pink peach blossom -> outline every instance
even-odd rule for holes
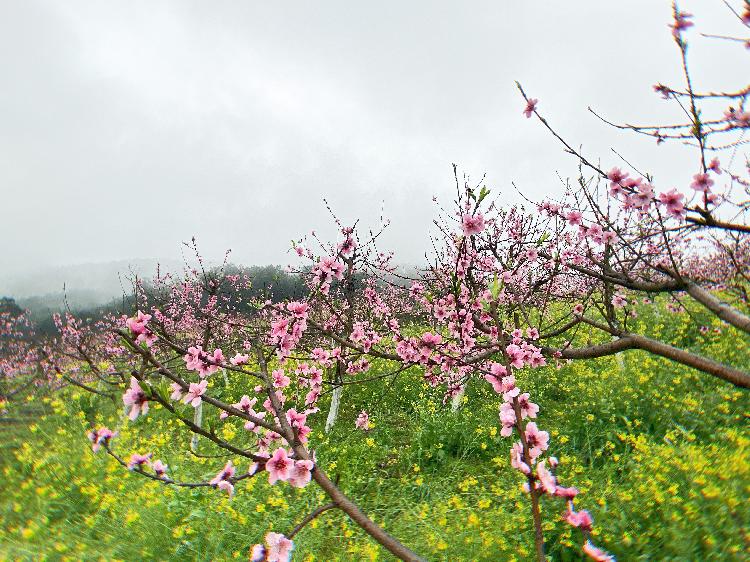
[[[552,473],[545,465],[545,461],[541,461],[537,466],[537,476],[545,493],[550,494],[555,494],[557,487],[555,476]]]
[[[107,446],[109,442],[115,435],[113,431],[106,427],[102,427],[97,430],[92,430],[88,435],[89,440],[92,442],[92,450],[95,454],[100,449],[101,445]]]
[[[123,395],[122,399],[125,406],[130,406],[130,411],[128,415],[129,419],[133,421],[140,415],[145,415],[148,411],[149,407],[147,398],[138,381],[135,377],[131,377],[130,386]]]
[[[595,546],[588,539],[582,548],[583,552],[593,560],[597,562],[615,562],[615,558],[611,555],[605,551]]]
[[[722,171],[720,166],[720,162],[718,158],[713,158],[710,162],[707,168],[708,169],[712,171],[718,175],[721,175]]]
[[[700,173],[693,176],[693,181],[691,184],[691,186],[694,190],[706,193],[710,191],[711,186],[713,186],[714,182],[707,173]]]
[[[150,464],[151,453],[145,454],[145,455],[134,453],[130,457],[127,467],[130,471]]]
[[[526,117],[526,118],[530,118],[536,109],[536,107],[538,104],[538,99],[529,98],[523,113]]]
[[[279,481],[287,481],[290,477],[294,468],[294,460],[288,457],[286,448],[279,448],[274,451],[271,457],[266,463],[265,467],[269,475],[269,483],[272,485]]]
[[[527,475],[531,474],[531,470],[527,463],[523,459],[523,444],[519,441],[514,443],[511,449],[511,466],[516,469]]]
[[[170,398],[172,400],[180,400],[183,395],[183,388],[181,384],[176,382],[172,382],[170,386],[171,393]]]
[[[529,453],[532,459],[534,459],[541,455],[548,447],[549,437],[549,433],[545,431],[540,431],[535,422],[529,422],[526,426],[525,433],[526,439],[529,449]]]
[[[593,524],[593,519],[587,510],[582,510],[576,513],[572,507],[572,502],[569,502],[568,509],[565,518],[566,521],[572,526],[580,528],[586,531],[590,531]]]
[[[191,404],[194,408],[201,404],[203,395],[207,388],[208,380],[203,380],[198,383],[189,383],[189,389],[182,401],[186,404]]]
[[[230,479],[234,476],[236,470],[231,460],[229,460],[224,467],[214,478],[209,481],[209,484],[216,486],[219,489],[228,493],[231,497],[234,491],[234,487]]]
[[[293,548],[293,541],[289,540],[283,534],[272,532],[270,532],[266,535],[265,540],[267,547],[266,557],[268,562],[289,562]]]
[[[245,354],[237,353],[235,356],[230,359],[230,363],[235,366],[239,366],[243,365],[247,363],[249,359],[249,355]]]
[[[289,484],[295,487],[301,488],[306,486],[311,480],[311,475],[314,464],[312,460],[296,460],[292,469],[291,474],[288,480]]]
[[[273,384],[274,388],[285,388],[290,384],[291,380],[288,376],[286,376],[283,369],[277,369],[272,372]]]
[[[168,468],[168,466],[160,460],[157,460],[152,463],[151,467],[154,471],[156,475],[160,477],[164,477]]]
[[[359,415],[355,422],[355,426],[357,429],[361,429],[366,431],[370,429],[370,424],[369,417],[368,413],[364,410],[362,410]]]
[[[485,227],[484,216],[480,213],[476,213],[475,215],[465,214],[462,217],[462,228],[465,235],[470,236],[481,233]]]

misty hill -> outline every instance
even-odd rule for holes
[[[160,274],[171,273],[180,277],[185,268],[184,262],[173,260],[136,259],[99,263],[52,267],[12,276],[0,277],[0,296],[10,297],[21,308],[27,310],[41,332],[53,332],[52,314],[68,307],[74,312],[95,317],[106,311],[125,311],[133,304],[129,297],[132,293],[132,280],[137,276],[148,284],[159,268]],[[242,266],[229,264],[226,272],[247,273],[253,280],[253,288],[239,296],[241,300],[262,295],[273,300],[300,297],[307,291],[300,279],[294,275],[289,275],[279,266]],[[398,284],[406,282],[402,276],[416,275],[417,267],[403,265],[397,268],[397,275],[389,280]]]
[[[143,278],[152,278],[159,266],[162,272],[181,272],[184,266],[183,262],[176,260],[132,259],[101,263],[94,263],[49,267],[27,272],[17,273],[11,276],[0,273],[0,295],[12,296],[18,301],[32,297],[48,297],[53,300],[61,297],[64,291],[68,294],[69,300],[73,299],[87,306],[94,304],[101,304],[130,291],[131,285],[130,280],[136,275]]]

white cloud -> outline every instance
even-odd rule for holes
[[[616,120],[649,120],[662,116],[680,117],[649,90],[654,81],[680,83],[677,53],[669,34],[670,3],[646,0],[618,3],[591,0],[569,3],[495,2],[268,3],[254,2],[4,3],[0,9],[0,66],[6,69],[0,91],[0,183],[5,210],[0,229],[0,252],[7,270],[40,265],[179,255],[179,242],[196,235],[209,256],[219,256],[231,246],[238,261],[285,263],[289,239],[330,226],[323,197],[347,220],[377,221],[382,201],[393,225],[386,240],[404,261],[416,261],[429,248],[428,233],[434,212],[431,195],[450,199],[453,187],[451,161],[476,179],[486,172],[488,185],[515,201],[511,180],[537,198],[560,190],[556,174],[576,175],[576,164],[537,123],[523,119],[514,80],[519,79],[558,129],[608,166],[618,163],[612,145],[671,187],[687,180],[693,162],[680,147],[660,147],[605,127],[585,110],[589,104]],[[747,66],[746,53],[699,38],[694,29],[696,80],[704,84],[733,88]],[[721,7],[695,1],[683,6],[696,14],[696,24],[714,33],[732,29],[733,21]]]

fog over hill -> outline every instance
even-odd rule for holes
[[[31,311],[34,318],[39,319],[65,308],[66,304],[73,310],[86,310],[110,303],[132,293],[132,281],[137,277],[147,281],[153,278],[158,270],[162,275],[168,273],[180,275],[186,269],[186,262],[181,260],[167,259],[138,258],[138,259],[48,267],[11,275],[0,273],[0,296],[13,298],[20,307]],[[396,267],[399,275],[412,276],[417,272],[417,266],[403,264]],[[251,275],[267,268],[267,266],[236,264],[229,266],[249,271]],[[221,264],[207,261],[206,268],[212,268]],[[279,266],[268,266],[274,268],[283,269]]]
[[[57,309],[61,307],[66,297],[69,305],[75,309],[88,308],[109,302],[113,299],[131,292],[131,282],[136,276],[147,279],[154,276],[158,267],[161,272],[180,272],[184,267],[184,262],[177,260],[164,260],[141,258],[100,263],[93,263],[48,267],[11,275],[0,274],[0,295],[12,297],[23,307],[34,309],[42,307]]]

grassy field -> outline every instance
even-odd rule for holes
[[[540,404],[539,425],[552,433],[550,452],[561,460],[560,481],[580,488],[578,507],[589,509],[595,518],[595,542],[624,560],[746,560],[750,538],[750,400],[747,393],[705,375],[643,353],[632,352],[622,357],[540,369],[519,375],[519,384]],[[156,408],[135,423],[121,422],[121,405],[94,405],[90,396],[68,390],[10,405],[1,428],[0,560],[247,560],[248,550],[269,529],[287,533],[306,513],[327,501],[313,485],[301,490],[282,485],[269,486],[265,477],[240,484],[233,500],[212,489],[176,490],[128,472],[105,455],[92,453],[85,435],[90,420],[120,430],[114,447],[122,456],[149,450],[169,464],[172,475],[183,480],[212,477],[226,460],[189,455],[188,436]],[[323,415],[315,419],[313,442],[319,463],[377,522],[429,560],[529,560],[532,553],[529,506],[520,490],[522,478],[509,467],[508,453],[512,440],[499,437],[498,398],[483,380],[469,385],[463,406],[455,412],[442,404],[442,394],[424,385],[416,369],[372,388],[346,388],[340,420],[330,435],[322,434]],[[392,560],[339,512],[329,511],[295,537],[294,561]],[[749,367],[748,342],[727,330],[699,335],[683,314],[646,313],[638,320],[652,334],[739,366]],[[547,499],[543,505],[548,553],[553,560],[580,560],[580,536],[561,521],[562,502]],[[235,402],[243,393],[243,381],[230,376],[228,385],[219,377],[212,382],[211,392]],[[365,407],[375,425],[367,436],[354,429],[356,414]],[[219,426],[225,437],[241,441],[243,429],[236,420]],[[198,453],[208,456],[217,454],[210,444],[201,441]]]

